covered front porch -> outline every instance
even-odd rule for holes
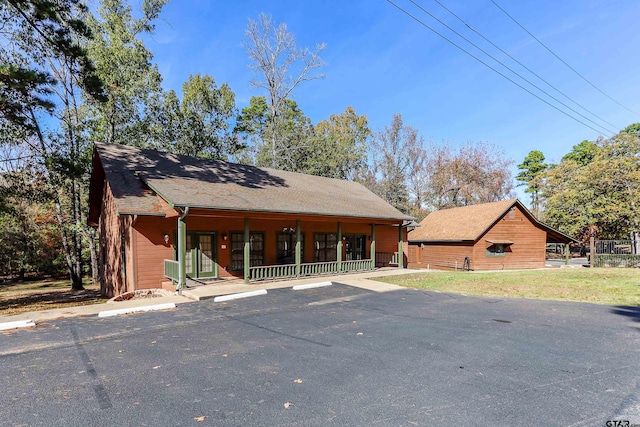
[[[269,280],[302,278],[307,277],[371,271],[379,267],[404,267],[403,244],[406,239],[406,229],[400,220],[376,220],[357,218],[265,213],[224,212],[203,209],[183,208],[177,218],[177,227],[171,232],[165,232],[164,239],[174,248],[174,259],[164,259],[164,276],[172,281],[178,290],[185,287],[187,279],[242,278],[245,283]]]

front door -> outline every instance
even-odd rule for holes
[[[366,259],[366,249],[365,245],[366,237],[365,235],[352,235],[346,234],[344,241],[344,260],[359,260]]]
[[[186,275],[192,278],[206,278],[218,276],[218,269],[216,247],[216,237],[215,233],[189,232],[186,237]]]

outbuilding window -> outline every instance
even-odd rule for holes
[[[505,245],[503,244],[495,244],[496,243],[493,244],[487,248],[486,253],[487,256],[505,256]]]
[[[485,241],[491,245],[486,248],[486,257],[504,257],[506,252],[511,252],[511,245],[515,242],[504,240],[488,239]]]

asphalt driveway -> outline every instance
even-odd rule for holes
[[[0,334],[0,370],[4,402],[0,407],[0,425],[122,426],[127,425],[315,426],[370,425],[562,426],[603,425],[610,419],[626,419],[640,424],[640,309],[573,303],[478,298],[409,289],[381,294],[337,284],[329,287],[298,291],[287,289],[270,290],[268,295],[225,303],[209,301],[180,305],[176,310],[100,319],[93,317],[51,321],[34,328]]]

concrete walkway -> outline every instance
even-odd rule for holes
[[[250,284],[239,283],[231,284],[219,284],[203,285],[183,291],[180,295],[174,295],[151,298],[136,299],[119,302],[113,302],[28,312],[12,315],[0,315],[0,323],[28,320],[32,320],[37,323],[60,318],[97,315],[101,312],[116,309],[142,307],[169,303],[180,304],[212,298],[220,296],[266,289],[275,289],[322,282],[336,282],[377,292],[387,292],[402,288],[398,286],[373,280],[371,278],[426,272],[426,270],[394,269],[381,269],[372,272],[358,273],[330,276],[325,276],[292,280],[258,282]]]

